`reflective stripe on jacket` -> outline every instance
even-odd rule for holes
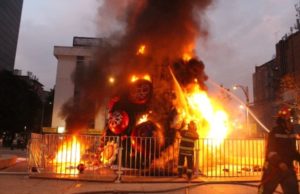
[[[180,134],[181,134],[182,138],[181,137],[180,148],[180,154],[187,155],[191,155],[193,154],[194,146],[194,142],[198,139],[198,135],[196,131],[183,130]]]

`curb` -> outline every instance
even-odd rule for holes
[[[15,164],[16,164],[17,156],[15,155],[1,155],[0,158],[0,169],[3,169],[11,166]]]

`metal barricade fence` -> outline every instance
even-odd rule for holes
[[[55,134],[45,134],[31,139],[29,147],[29,165],[30,173],[37,173],[47,175],[59,175],[76,177],[85,176],[96,178],[102,176],[112,175],[125,176],[153,176],[157,177],[162,176],[177,176],[177,172],[179,151],[179,140],[162,140],[151,137],[133,137],[121,138],[112,136],[108,136],[76,135],[78,136]],[[222,141],[215,139],[200,139],[195,142],[194,171],[196,175],[212,177],[256,176],[261,174],[265,152],[265,143],[264,139],[225,139]]]
[[[42,165],[42,151],[41,147],[42,143],[42,137],[44,137],[40,134],[32,133],[31,136],[30,140],[29,140],[27,148],[28,158],[28,162],[29,172],[34,171],[38,171],[39,173],[39,169],[37,167]]]
[[[132,137],[124,140],[122,144],[123,152],[122,163],[124,176],[177,176],[178,151],[178,139],[168,139],[164,140],[163,145],[161,139],[150,137]]]
[[[257,139],[252,138],[250,139],[225,139],[221,141],[217,139],[199,139],[195,147],[195,167],[198,167],[195,172],[199,171],[199,174],[206,176],[213,177],[226,177],[249,176],[260,176],[263,167],[265,152],[265,140],[261,138]]]
[[[29,147],[29,169],[31,170],[30,174],[37,172],[49,176],[60,175],[74,177],[84,172],[85,175],[94,176],[109,175],[114,174],[112,167],[116,167],[109,164],[110,160],[116,160],[118,152],[119,137],[109,137],[86,135],[79,135],[75,136],[71,135],[51,134],[45,134],[38,138],[32,138]],[[103,153],[103,148],[108,149]],[[115,152],[109,152],[109,150],[113,150]]]

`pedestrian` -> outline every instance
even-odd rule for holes
[[[259,187],[259,194],[269,194],[273,193],[278,185],[280,184],[284,193],[285,194],[299,194],[297,177],[294,169],[293,162],[295,160],[300,161],[300,155],[296,148],[296,134],[294,133],[293,126],[291,120],[291,109],[284,107],[278,111],[276,122],[276,125],[268,135],[268,141],[267,145],[265,162],[260,186]]]
[[[196,122],[191,121],[188,125],[188,129],[187,130],[183,130],[180,132],[181,138],[181,140],[179,150],[178,170],[178,176],[181,177],[182,177],[183,171],[183,167],[185,159],[186,157],[187,159],[187,174],[188,180],[191,180],[193,173],[194,152],[194,142],[199,138],[197,132],[197,127],[195,123]]]

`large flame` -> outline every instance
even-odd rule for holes
[[[68,141],[63,142],[63,144],[59,147],[58,151],[54,160],[54,162],[59,163],[69,163],[67,164],[71,166],[75,165],[78,165],[80,161],[81,153],[81,145],[79,141],[77,140],[76,136],[72,136],[72,139]]]
[[[171,70],[171,73],[175,84],[175,88],[177,99],[174,103],[182,119],[187,123],[191,121],[196,122],[197,126],[197,132],[201,138],[211,138],[216,139],[216,145],[220,145],[226,137],[229,131],[228,116],[220,104],[219,104],[207,95],[206,91],[201,90],[197,82],[191,84],[185,88],[182,89]]]
[[[221,143],[228,133],[228,115],[218,103],[213,101],[213,99],[209,98],[206,92],[201,90],[197,84],[193,84],[193,89],[185,94],[189,108],[186,117],[187,122],[192,120],[197,121],[198,131],[199,135],[203,137],[216,139],[218,145]],[[208,124],[202,124],[203,120]]]

